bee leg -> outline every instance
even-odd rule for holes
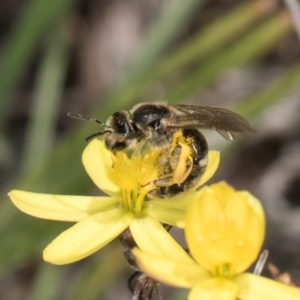
[[[136,270],[134,273],[132,273],[128,280],[128,287],[132,294],[133,294],[132,299],[133,300],[151,300],[152,298],[153,291],[155,290],[160,300],[163,300],[160,293],[158,288],[159,284],[159,283],[146,275],[140,271],[139,271],[134,258],[130,250],[128,250],[124,252],[124,256],[126,260],[131,267]]]
[[[156,290],[158,294],[160,299],[162,299],[160,296],[160,291],[159,293],[158,287],[159,283],[155,281],[140,271],[139,271],[134,258],[130,250],[128,250],[124,252],[124,256],[127,262],[130,266],[131,267],[136,270],[136,271],[131,274],[128,280],[128,287],[132,294],[132,300],[151,300],[154,289]]]
[[[158,287],[159,283],[148,277],[144,274],[138,271],[131,275],[128,281],[128,285],[133,294],[132,300],[150,300],[153,298],[152,297],[154,289],[157,293],[159,300],[163,300],[161,293],[159,291]]]
[[[159,300],[163,300],[158,288],[159,283],[149,277],[140,271],[139,270],[131,251],[135,247],[137,246],[133,238],[129,229],[127,229],[120,234],[119,238],[122,244],[126,250],[124,254],[125,259],[131,268],[132,268],[136,271],[128,278],[128,289],[132,292],[133,296],[132,295],[132,300],[151,300],[154,289],[157,293]],[[165,228],[169,231],[172,226],[163,224]]]
[[[165,176],[167,177],[162,177],[154,181],[154,184],[158,187],[168,187],[173,184],[174,184],[173,176]]]
[[[159,283],[146,275],[139,270],[131,251],[135,247],[137,246],[135,242],[129,229],[127,229],[120,234],[119,238],[122,244],[126,249],[124,256],[127,262],[135,271],[128,279],[128,287],[130,291],[131,291],[133,295],[132,300],[151,300],[154,289],[158,296],[158,300],[163,300],[160,292],[158,288]],[[169,232],[172,226],[167,224],[162,224],[164,228]]]
[[[173,170],[173,178],[174,184],[180,184],[185,181],[189,174],[190,174],[193,167],[193,159],[191,155],[191,149],[189,145],[180,143],[175,147],[170,160],[170,165]]]
[[[189,145],[181,143],[178,143],[174,148],[170,155],[169,164],[164,172],[171,174],[167,176],[163,176],[154,182],[156,186],[161,187],[168,187],[174,184],[180,184],[186,180],[191,171],[193,167],[193,160],[191,154],[191,149]]]
[[[131,233],[130,229],[129,228],[125,230],[119,235],[119,239],[121,243],[125,248],[126,250],[130,250],[137,246],[135,242]]]

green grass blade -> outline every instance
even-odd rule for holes
[[[298,62],[291,67],[279,78],[275,80],[271,83],[263,90],[243,100],[235,106],[235,111],[249,118],[253,117],[257,115],[262,111],[266,109],[276,101],[277,101],[295,85],[300,81],[300,63]]]
[[[201,87],[209,84],[224,70],[229,67],[238,66],[245,64],[269,51],[274,45],[277,42],[291,29],[291,23],[286,14],[284,13],[280,13],[266,21],[255,30],[226,50],[216,54],[200,66],[198,70],[195,71],[175,87],[166,92],[166,99],[171,102],[176,102],[187,97]]]
[[[41,166],[49,154],[49,150],[53,147],[53,141],[55,140],[57,117],[59,113],[60,102],[63,92],[68,63],[68,40],[62,35],[61,28],[55,28],[50,38],[46,41],[45,46],[46,53],[36,77],[36,86],[31,110],[30,111],[29,122],[26,136],[21,169],[25,175],[33,166]]]
[[[32,56],[35,54],[36,46],[42,35],[61,19],[70,8],[72,4],[75,0],[50,0],[31,0],[26,5],[9,39],[1,57],[0,80],[0,129],[5,124],[13,104],[11,95],[13,90],[20,80]]]
[[[224,45],[238,37],[242,33],[243,33],[256,22],[270,14],[273,7],[266,5],[264,6],[255,1],[246,1],[248,2],[243,2],[224,15],[220,15],[218,19],[208,24],[204,29],[200,31],[186,42],[178,49],[167,55],[157,63],[156,67],[152,70],[148,76],[148,80],[157,80],[167,75],[173,71],[182,67],[194,61],[204,60],[206,56],[210,56],[220,50]]]
[[[45,263],[41,263],[37,274],[35,277],[35,281],[33,284],[32,292],[28,299],[31,300],[45,300],[62,299],[58,293],[58,288],[66,277],[67,268],[59,266],[52,265]]]

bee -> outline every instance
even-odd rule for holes
[[[95,119],[89,119],[77,114],[69,113],[69,116],[99,123],[105,126],[105,130],[94,134],[86,139],[97,137],[103,139],[108,150],[114,153],[121,151],[125,152],[129,157],[139,149],[142,155],[155,148],[159,148],[164,157],[164,166],[159,177],[155,182],[157,188],[148,195],[151,198],[169,198],[183,192],[194,188],[205,171],[208,163],[208,145],[205,138],[199,129],[210,129],[216,131],[227,140],[232,140],[246,135],[255,133],[246,119],[240,115],[224,108],[205,106],[181,105],[173,105],[162,102],[155,102],[151,103],[143,103],[135,105],[132,109],[128,110],[119,111],[110,116],[104,124]]]
[[[71,117],[88,120],[103,125],[105,130],[89,136],[87,140],[96,137],[104,141],[107,149],[113,153],[120,151],[124,152],[129,157],[138,151],[143,155],[154,149],[158,149],[162,153],[164,165],[159,178],[154,182],[157,188],[147,194],[148,198],[168,198],[196,187],[207,166],[208,160],[208,143],[199,129],[210,129],[216,131],[229,141],[247,135],[255,133],[247,120],[238,114],[226,109],[207,106],[175,105],[159,102],[138,104],[128,111],[124,110],[114,113],[104,124],[96,119],[87,118],[79,114],[67,113]],[[119,237],[122,244],[125,248],[124,256],[129,265],[136,270],[129,279],[128,284],[133,294],[133,300],[148,300],[152,298],[152,293],[156,290],[158,297],[162,299],[158,289],[158,283],[139,271],[130,250],[136,245],[128,228]],[[170,230],[171,226],[164,224],[165,230]]]

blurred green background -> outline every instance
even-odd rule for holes
[[[48,193],[100,195],[86,174],[81,163],[81,154],[86,144],[84,138],[102,129],[98,125],[67,118],[67,111],[75,112],[104,121],[115,111],[129,108],[137,102],[154,101],[219,106],[232,109],[248,118],[258,132],[257,136],[229,144],[215,133],[206,132],[211,147],[222,151],[221,167],[213,181],[226,180],[239,189],[247,189],[260,198],[265,205],[269,219],[266,246],[270,251],[270,260],[283,270],[290,272],[296,281],[300,279],[297,236],[299,212],[300,184],[298,148],[300,141],[300,107],[298,98],[300,74],[299,45],[289,14],[281,1],[271,0],[150,0],[146,1],[128,0],[1,0],[0,5],[0,164],[1,171],[0,234],[0,299],[17,300],[88,299],[131,299],[126,283],[131,272],[123,257],[123,248],[115,241],[87,259],[68,266],[52,266],[42,261],[41,254],[44,247],[57,235],[72,224],[39,220],[23,214],[12,205],[6,194],[12,188]],[[164,299],[184,299],[186,293],[163,288]],[[284,169],[280,169],[287,157],[289,161]]]

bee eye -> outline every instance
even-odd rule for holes
[[[116,124],[116,131],[119,133],[124,134],[128,134],[126,133],[130,132],[130,128],[128,124],[129,123],[127,123],[123,121],[118,121]]]
[[[152,121],[152,122],[148,124],[148,127],[150,127],[156,130],[160,129],[160,121],[158,120],[154,120],[156,121]]]
[[[111,125],[114,130],[115,133],[122,134],[126,135],[132,131],[131,127],[125,115],[119,112],[116,112],[112,117],[112,121]]]

